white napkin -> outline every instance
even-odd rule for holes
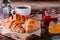
[[[39,36],[41,36],[41,29],[37,30],[31,33]]]
[[[8,33],[12,32],[8,29],[2,26],[1,25],[2,30],[1,28],[2,33],[0,34],[4,34],[3,35],[7,33]]]

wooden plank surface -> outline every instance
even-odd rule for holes
[[[36,9],[45,8],[56,7],[60,7],[60,2],[42,2],[38,1],[40,2],[11,2],[11,5],[13,8],[21,5],[29,5],[33,8],[31,9]]]

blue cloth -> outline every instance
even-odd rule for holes
[[[3,19],[3,8],[0,8],[0,19]]]

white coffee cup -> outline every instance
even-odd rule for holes
[[[15,12],[16,13],[26,16],[30,15],[31,11],[31,6],[26,5],[22,5],[18,7],[17,7],[13,10],[11,11],[12,15],[14,10]]]

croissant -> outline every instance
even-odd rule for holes
[[[24,23],[28,18],[24,16],[19,14],[14,14],[16,15],[13,15],[9,17],[9,21],[11,21],[11,22],[15,20],[19,20],[21,22],[19,23]]]
[[[18,20],[15,20],[11,22],[4,22],[2,23],[3,27],[4,27],[12,31],[19,32],[20,33],[24,33],[25,31],[25,30]]]
[[[25,26],[26,28],[25,29],[27,33],[33,32],[34,31],[40,28],[40,23],[35,19],[29,18],[31,19],[29,19],[25,22]]]
[[[16,21],[12,21],[9,27],[10,30],[15,31],[21,33],[25,32],[25,30],[18,20],[14,20]]]

